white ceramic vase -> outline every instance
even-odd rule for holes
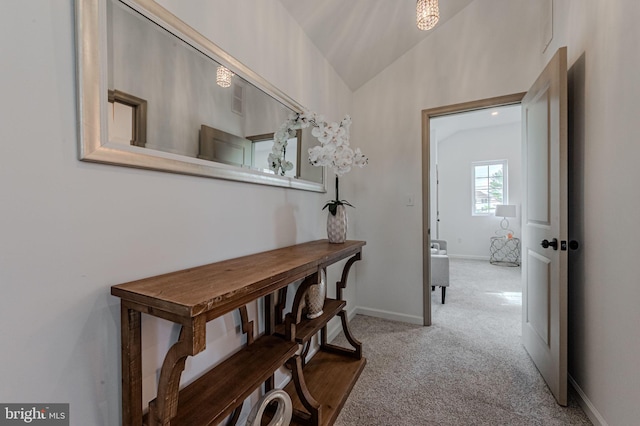
[[[307,318],[312,319],[316,318],[323,314],[323,310],[326,294],[326,274],[324,269],[321,269],[320,274],[320,283],[309,286],[305,295],[305,303],[307,310]]]
[[[347,236],[347,231],[348,221],[346,209],[344,205],[338,205],[336,208],[336,213],[334,216],[329,210],[327,221],[327,232],[329,243],[345,243]]]

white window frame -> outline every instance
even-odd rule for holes
[[[502,165],[503,169],[503,197],[502,204],[508,204],[508,162],[505,158],[500,160],[493,160],[472,162],[471,167],[471,212],[472,216],[490,216],[495,214],[495,210],[486,212],[476,212],[476,178],[475,174],[477,166]]]

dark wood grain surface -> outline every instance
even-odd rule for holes
[[[194,317],[204,312],[214,311],[215,316],[235,309],[252,300],[270,293],[288,284],[293,280],[304,277],[318,270],[321,266],[330,264],[360,251],[365,242],[361,241],[348,241],[342,244],[332,244],[325,240],[320,240],[232,259],[112,286],[111,294],[125,300],[185,317]]]

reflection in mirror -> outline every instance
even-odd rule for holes
[[[251,167],[252,162],[251,155],[252,157],[251,141],[246,139],[202,124],[200,132],[200,141],[198,158],[233,165],[240,167]]]
[[[271,153],[274,142],[274,132],[262,135],[251,136],[247,137],[253,142],[253,167],[268,173],[275,173],[269,167],[269,154]],[[301,152],[300,147],[302,139],[302,130],[298,130],[296,136],[287,140],[286,159],[292,162],[293,166],[292,169],[284,172],[284,176],[300,176]],[[306,177],[312,180],[309,176]]]
[[[118,143],[130,144],[136,146],[145,147],[146,143],[146,136],[147,120],[146,116],[147,102],[142,99],[117,90],[109,90],[108,95],[109,108],[108,111],[108,131],[109,139]]]
[[[300,132],[289,141],[287,159],[296,166],[282,177],[269,169],[268,156],[274,133],[289,116],[303,108],[278,90],[229,56],[208,40],[151,0],[76,0],[78,20],[79,89],[81,113],[86,117],[82,122],[81,159],[282,186],[324,192],[323,173],[312,167],[306,167],[306,151],[318,141],[307,132]],[[105,36],[100,36],[100,14],[106,14]],[[104,56],[88,48],[92,41],[105,52]],[[98,117],[94,101],[100,105]],[[106,132],[93,127],[107,127]],[[105,86],[97,93],[93,88]]]

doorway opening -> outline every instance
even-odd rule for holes
[[[496,205],[519,205],[520,181],[520,103],[525,93],[505,96],[426,110],[422,111],[423,187],[423,303],[424,325],[432,325],[432,284],[438,285],[439,277],[434,282],[432,273],[439,273],[431,264],[432,240],[446,241],[447,252],[459,258],[489,260],[491,256],[491,239],[500,226],[495,214]],[[519,222],[514,217],[509,227],[511,239],[519,234]],[[514,141],[509,149],[505,148],[510,140]]]

